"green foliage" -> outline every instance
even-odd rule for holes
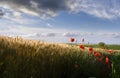
[[[120,53],[116,53],[116,54],[112,56],[112,78],[120,78]]]
[[[111,45],[107,45],[109,49],[118,50],[120,50],[120,45],[112,44]]]
[[[99,47],[103,49],[108,48],[106,44],[104,42],[100,42],[98,43]]]
[[[107,44],[104,46],[108,48],[106,49],[118,50],[120,50],[120,45],[112,44]],[[99,48],[101,47],[97,44],[91,44],[87,45],[84,46],[88,47]]]

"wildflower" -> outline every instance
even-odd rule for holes
[[[83,37],[82,42],[84,42],[84,38]]]
[[[109,58],[107,56],[106,58],[105,61],[106,59],[106,64],[110,63],[109,62]]]
[[[99,57],[103,55],[99,52],[95,51],[94,51],[94,56],[97,57],[98,56]]]
[[[96,50],[94,53],[94,56],[98,55],[97,54]]]
[[[108,57],[106,57],[106,62],[108,69],[109,71],[111,67],[111,63]]]
[[[91,53],[93,52],[93,48],[90,47],[89,50],[90,54]]]
[[[86,48],[82,45],[79,46],[79,47],[84,50]]]
[[[70,42],[74,42],[76,40],[74,38],[70,38]]]

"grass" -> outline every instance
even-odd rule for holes
[[[115,50],[120,50],[120,45],[116,45],[115,44],[111,45],[107,45],[108,47],[109,48]]]
[[[14,38],[2,36],[0,36],[0,78],[87,78],[91,77],[102,78],[116,78],[120,77],[119,73],[120,74],[118,69],[120,68],[119,59],[120,54],[116,54],[111,57],[110,55],[105,52],[99,51],[105,56],[110,57],[111,61],[115,61],[113,62],[114,66],[113,65],[112,69],[108,70],[106,63],[105,65],[105,60],[104,58],[101,62],[97,60],[97,58],[93,56],[95,55],[90,54],[88,48],[87,50],[87,46],[85,50],[79,48],[79,46],[63,44],[51,43],[47,43],[42,41],[34,40],[30,40],[19,38],[18,37]],[[115,70],[116,72],[112,71]]]
[[[106,44],[107,48],[109,49],[116,50],[120,50],[120,45],[112,44]],[[98,48],[101,47],[97,44],[90,44],[86,45],[88,44],[84,45],[88,47]]]

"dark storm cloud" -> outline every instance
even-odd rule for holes
[[[48,8],[52,10],[64,9],[65,7],[65,0],[5,0],[7,1],[16,5],[21,6],[30,7],[31,5],[30,1],[31,2],[32,1],[37,3],[38,4],[38,8],[48,9]],[[4,1],[4,0],[3,0],[3,1]]]
[[[5,14],[1,8],[0,11],[0,17],[5,15]]]
[[[39,3],[39,8],[47,9],[48,8],[52,10],[62,10],[66,8],[65,1],[66,0],[33,0],[38,3]]]
[[[32,14],[36,14],[35,13],[39,15],[40,16],[55,16],[56,15],[58,11],[67,9],[66,6],[66,2],[65,1],[67,0],[0,0],[0,4],[2,5],[6,5],[12,8],[26,13],[27,12]]]
[[[0,6],[3,6],[14,9],[21,12],[28,14],[39,16],[42,18],[51,17],[56,16],[59,12],[60,11],[65,11],[71,13],[71,12],[76,14],[77,13],[83,12],[89,14],[89,15],[101,18],[111,19],[120,17],[120,1],[118,0],[0,0]]]

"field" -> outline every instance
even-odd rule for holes
[[[120,45],[116,44],[118,45],[114,44],[107,44],[108,49],[115,50],[120,50]],[[99,48],[99,45],[97,44],[92,44],[88,45],[85,45],[89,47],[90,46],[95,48]]]
[[[23,39],[18,37],[14,38],[2,36],[0,36],[0,78],[120,78],[120,50],[119,45],[107,45],[110,47],[107,49],[100,49],[99,47],[95,47],[94,45],[87,46],[82,44],[76,45],[61,44],[53,43],[47,43],[42,41],[36,40],[31,40]]]

